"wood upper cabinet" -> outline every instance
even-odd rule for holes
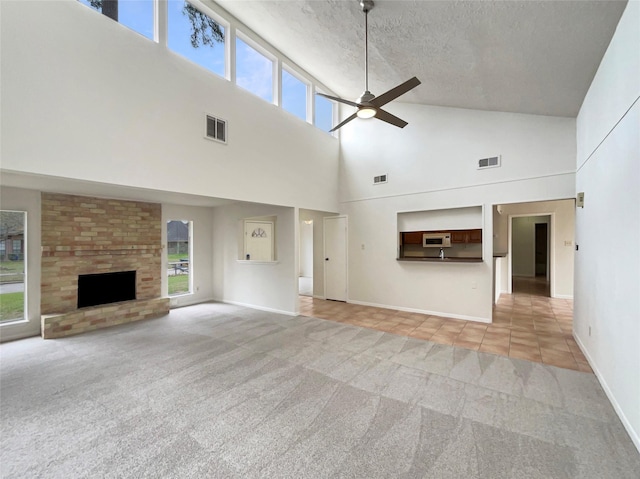
[[[472,243],[482,243],[482,229],[476,229],[472,230],[469,230],[469,242]]]
[[[402,240],[403,244],[417,244],[422,245],[423,233],[421,232],[406,232],[402,233]]]
[[[451,231],[451,240],[452,244],[480,243],[482,243],[482,229],[475,229],[471,230],[455,230]]]
[[[467,243],[468,234],[467,230],[453,230],[455,231],[451,231],[451,242],[454,243]]]

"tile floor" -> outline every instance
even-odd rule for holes
[[[587,361],[572,336],[573,300],[548,298],[548,283],[539,279],[513,279],[513,294],[502,294],[494,308],[493,323],[489,324],[352,304],[318,299],[300,295],[300,307],[302,315],[331,320],[449,345],[532,361],[585,372],[592,372]]]

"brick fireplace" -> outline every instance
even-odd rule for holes
[[[42,193],[42,225],[41,292],[42,337],[46,339],[62,337],[133,321],[160,316],[169,312],[169,298],[161,298],[161,229],[162,225],[160,204],[67,195]],[[135,300],[78,308],[78,276],[102,273],[114,273],[135,270]]]

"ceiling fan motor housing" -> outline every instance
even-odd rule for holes
[[[370,103],[375,97],[371,92],[367,90],[355,101],[360,105],[366,105]]]
[[[361,7],[363,12],[367,13],[373,8],[374,4],[373,0],[362,0],[360,1],[360,5]]]

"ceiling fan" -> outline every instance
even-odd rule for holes
[[[421,83],[416,77],[414,77],[377,97],[368,90],[368,24],[367,20],[369,11],[373,9],[374,4],[373,0],[361,0],[360,5],[365,15],[365,91],[355,102],[321,93],[317,95],[358,108],[356,112],[334,127],[329,131],[333,132],[357,117],[362,118],[370,118],[374,117],[391,124],[400,128],[404,128],[408,123],[382,109],[381,107],[409,91],[417,86]]]

